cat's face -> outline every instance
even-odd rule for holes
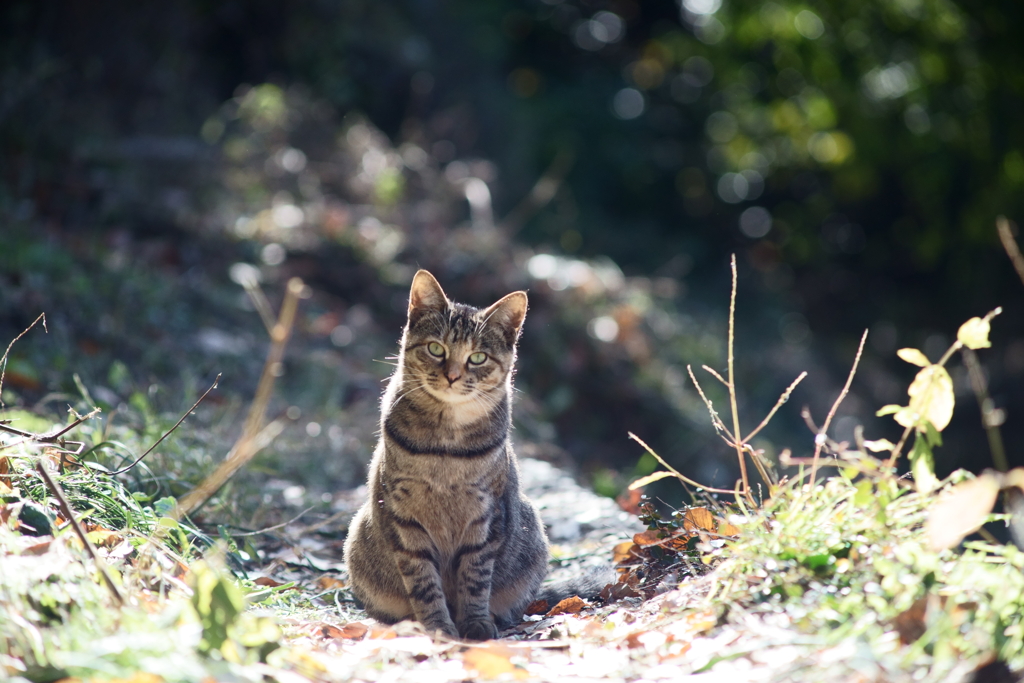
[[[434,278],[427,271],[421,270],[415,275],[410,295],[409,316],[403,340],[403,374],[412,391],[421,389],[434,398],[449,404],[471,403],[494,405],[506,390],[507,382],[515,361],[515,344],[526,313],[527,301],[525,292],[513,292],[486,309],[478,309],[449,301]]]

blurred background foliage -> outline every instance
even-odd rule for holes
[[[356,484],[373,444],[379,383],[402,322],[408,283],[416,267],[429,267],[456,299],[483,306],[513,288],[529,287],[532,307],[523,341],[517,433],[527,453],[581,466],[609,494],[632,473],[638,453],[624,439],[629,429],[708,484],[732,484],[733,467],[686,375],[686,363],[723,368],[729,252],[740,255],[739,376],[748,420],[758,420],[801,369],[812,374],[793,396],[822,416],[843,382],[862,328],[872,328],[866,360],[835,426],[841,440],[865,423],[870,437],[893,436],[894,425],[873,416],[876,406],[900,401],[913,371],[894,358],[900,346],[918,346],[935,360],[961,322],[1003,304],[984,362],[1012,444],[1024,438],[1024,327],[1021,289],[992,229],[997,214],[1019,217],[1024,207],[1024,51],[1018,33],[1024,7],[1010,0],[967,3],[942,0],[755,2],[744,0],[478,0],[66,2],[11,0],[0,11],[0,328],[10,339],[45,309],[51,335],[18,345],[4,399],[29,405],[70,386],[74,371],[113,409],[148,387],[168,387],[167,408],[188,402],[209,375],[224,370],[229,393],[251,390],[266,341],[238,283],[257,276],[275,301],[287,276],[300,275],[314,288],[292,348],[280,406],[297,424],[257,466],[270,476],[307,478],[312,488]],[[939,470],[990,465],[975,412],[962,408],[939,455]],[[795,409],[787,409],[757,445],[768,453],[812,443]],[[953,369],[958,398],[973,402],[965,372]],[[324,450],[337,456],[322,471]]]

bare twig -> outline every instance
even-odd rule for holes
[[[13,345],[33,328],[38,323],[42,321],[44,331],[48,333],[46,326],[45,313],[41,313],[31,324],[11,341],[0,360],[0,406],[4,405],[2,398],[2,389],[6,371],[8,355]]]
[[[638,443],[653,457],[675,477],[693,486],[709,492],[727,494],[736,492],[733,490],[718,489],[706,486],[684,476],[669,464],[649,446],[632,432],[628,432],[629,437]]]
[[[844,399],[848,392],[859,363],[868,334],[868,330],[866,328],[859,343],[858,350],[846,382],[840,394],[837,398],[829,412],[823,425],[815,437],[815,448],[812,465],[810,479],[810,484],[813,489],[815,483],[819,457],[823,445],[824,445],[828,428],[839,406]]]
[[[82,542],[84,546],[98,568],[106,586],[117,604],[120,606],[124,604],[124,598],[111,578],[106,564],[98,554],[74,515],[59,484],[49,475],[43,462],[37,462],[37,470],[57,500],[61,510]]]
[[[178,514],[185,515],[195,510],[207,500],[260,450],[268,444],[284,427],[279,420],[264,426],[266,412],[276,378],[280,373],[284,350],[294,324],[298,303],[306,287],[299,278],[292,278],[288,283],[285,296],[278,319],[271,331],[272,342],[246,422],[241,435],[222,464],[195,489],[185,496],[179,503]]]
[[[738,438],[741,433],[738,410],[738,403],[735,389],[734,366],[735,311],[738,278],[737,271],[736,256],[732,253],[731,260],[731,269],[732,283],[730,301],[727,356],[728,368],[728,386],[732,416],[735,449],[737,454],[743,486],[743,492],[752,506],[755,505],[751,491],[747,472],[743,447]]]
[[[730,386],[728,382],[723,378],[721,376],[718,372],[706,365],[700,366],[707,372],[719,380],[722,384],[728,388]]]
[[[742,440],[747,443],[766,426],[777,411],[782,405],[788,401],[792,392],[799,383],[807,376],[807,372],[805,371],[800,374],[782,394],[773,408],[760,424],[749,434]]]
[[[714,428],[728,436],[728,442],[732,445],[735,439],[723,422],[717,412],[714,408],[712,402],[706,397],[690,366],[688,364],[687,368],[690,378],[709,411]]]
[[[28,442],[33,442],[49,444],[54,444],[62,448],[66,442],[61,437],[85,421],[93,417],[102,411],[100,408],[95,408],[90,412],[83,416],[77,416],[73,422],[66,426],[56,431],[41,435],[30,433],[8,426],[4,424],[0,424],[0,430],[24,437],[21,441],[16,441],[9,444],[0,445],[0,450],[5,449]]]
[[[1005,217],[1001,216],[996,219],[997,230],[1002,243],[1012,263],[1022,282],[1024,282],[1024,257],[1013,235],[1010,222]]]
[[[108,473],[111,475],[118,475],[128,471],[135,467],[146,457],[165,439],[183,423],[187,416],[191,414],[213,389],[217,387],[221,376],[220,372],[211,386],[175,424],[167,431],[145,452],[129,465],[121,469]]]

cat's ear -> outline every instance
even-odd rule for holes
[[[526,293],[522,291],[518,291],[509,294],[493,304],[479,315],[487,324],[496,325],[503,329],[510,342],[514,344],[520,332],[528,307],[528,301]]]
[[[414,276],[410,292],[408,315],[411,324],[426,312],[431,311],[445,311],[449,306],[449,301],[436,279],[428,271],[420,269]]]

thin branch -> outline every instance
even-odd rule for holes
[[[706,365],[700,366],[707,372],[719,380],[722,384],[728,388],[730,385],[718,372]]]
[[[132,469],[140,463],[146,457],[165,439],[179,427],[183,422],[199,405],[213,389],[217,388],[220,379],[222,375],[219,372],[213,384],[207,390],[184,415],[145,452],[129,465],[121,469],[108,473],[112,476],[121,474]]]
[[[45,313],[41,313],[31,324],[11,341],[0,360],[0,406],[4,405],[2,398],[2,389],[6,371],[8,355],[13,345],[33,328],[38,323],[42,321],[44,331],[48,333],[48,329],[46,328]]]
[[[773,408],[760,424],[748,435],[742,440],[747,443],[766,426],[777,411],[782,405],[788,401],[792,392],[799,383],[808,375],[804,370],[782,394]]]
[[[66,426],[56,431],[41,435],[34,434],[13,428],[0,423],[0,431],[11,433],[24,437],[21,441],[16,441],[9,444],[0,445],[0,451],[5,449],[28,442],[34,442],[50,444],[55,444],[62,447],[64,442],[60,437],[75,428],[86,420],[90,419],[102,411],[97,407],[87,414],[83,416],[77,416],[73,422]]]
[[[863,350],[868,335],[868,331],[866,328],[862,335],[856,356],[846,382],[840,394],[837,398],[828,414],[824,423],[815,438],[815,449],[810,478],[810,484],[813,489],[815,484],[819,458],[822,447],[824,445],[828,428],[839,406],[847,394],[851,385],[861,358]]]
[[[673,476],[700,489],[711,492],[724,494],[735,493],[734,490],[719,489],[706,486],[684,476],[669,464],[649,446],[637,436],[631,432],[628,432],[628,436],[637,442],[653,457],[663,466],[672,473]]]
[[[70,523],[99,570],[105,584],[115,601],[121,607],[124,603],[124,598],[110,577],[107,565],[98,554],[74,515],[59,484],[50,476],[43,462],[37,462],[37,470],[57,500],[61,511]]]
[[[735,446],[739,464],[744,493],[752,505],[755,506],[750,487],[746,467],[744,451],[738,437],[741,433],[735,387],[734,368],[735,310],[738,278],[737,271],[736,256],[732,253],[731,260],[731,269],[732,283],[730,301],[727,356],[728,366],[728,385],[733,426],[733,434],[736,435]]]
[[[1001,216],[996,219],[997,230],[1000,238],[1005,250],[1022,282],[1024,282],[1024,258],[1018,245],[1014,238],[1010,222],[1005,217]]]
[[[233,537],[245,537],[259,535],[263,534],[283,528],[297,521],[302,517],[315,508],[317,506],[312,506],[307,508],[291,519],[287,521],[259,530],[235,533],[229,534]],[[305,528],[301,531],[305,532]]]
[[[711,401],[707,398],[695,377],[691,367],[688,364],[687,368],[690,378],[709,411],[713,425],[717,430],[725,433],[729,438],[728,442],[731,446],[735,441],[735,439],[729,430],[728,430],[715,410]]]
[[[275,380],[280,373],[285,348],[294,324],[299,299],[304,295],[305,287],[300,278],[292,278],[288,283],[278,319],[271,331],[272,344],[267,356],[254,398],[242,433],[221,465],[198,486],[179,502],[178,515],[188,514],[203,504],[261,449],[270,443],[284,427],[279,420],[263,426]]]

